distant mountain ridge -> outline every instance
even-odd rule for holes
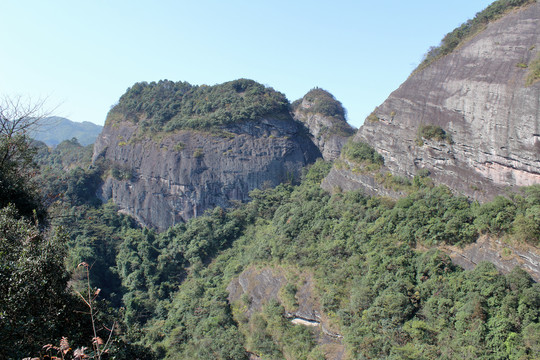
[[[81,145],[85,146],[94,143],[98,135],[100,134],[103,127],[90,122],[75,122],[63,117],[45,117],[40,123],[40,127],[30,135],[35,139],[43,142],[50,146],[55,146],[65,140],[69,140],[75,137]]]

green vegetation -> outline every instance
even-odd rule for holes
[[[226,125],[239,122],[259,119],[264,116],[283,116],[288,113],[289,102],[283,94],[250,80],[242,79],[211,86],[194,86],[186,82],[175,82],[164,80],[149,83],[143,82],[134,84],[120,99],[119,103],[112,108],[107,119],[107,124],[113,124],[120,121],[131,121],[139,124],[143,132],[150,131],[154,132],[169,131],[180,129],[192,129],[207,130],[216,129]]]
[[[529,65],[529,71],[526,79],[525,86],[529,86],[533,84],[540,79],[540,53]]]
[[[117,180],[130,180],[133,176],[133,171],[129,165],[124,165],[115,163],[110,166],[110,172],[111,176]]]
[[[94,194],[103,173],[109,169],[103,164],[89,165],[88,150],[72,140],[53,150],[40,148],[36,156],[42,174],[36,176],[25,137],[1,137],[0,150],[17,144],[9,162],[2,163],[2,185],[21,194],[17,199],[0,195],[0,356],[7,359],[38,355],[44,344],[58,344],[63,335],[73,343],[91,347],[92,330],[84,304],[70,291],[86,289],[86,275],[75,270],[80,263],[92,264],[90,289],[101,288],[95,320],[102,335],[117,321],[110,358],[169,359],[248,359],[248,351],[269,359],[323,359],[324,350],[307,327],[293,325],[285,318],[285,310],[296,307],[299,285],[294,276],[300,273],[312,276],[321,311],[330,319],[332,329],[340,333],[352,358],[426,358],[533,359],[538,352],[540,286],[518,267],[503,277],[490,263],[481,263],[472,271],[464,271],[452,264],[449,257],[432,247],[444,244],[461,246],[475,241],[481,233],[535,247],[540,243],[540,185],[533,186],[481,205],[453,194],[447,187],[425,186],[429,173],[421,170],[412,182],[394,176],[391,181],[413,190],[398,201],[382,197],[368,197],[358,191],[331,195],[319,187],[331,165],[320,160],[311,166],[298,186],[286,185],[251,192],[251,202],[227,210],[219,208],[160,233],[140,227],[112,203],[102,204]],[[231,280],[250,266],[278,267],[286,270],[289,281],[279,294],[283,302],[269,301],[249,318],[229,304],[227,287]],[[361,162],[382,164],[383,158],[364,144],[350,142],[348,156]],[[40,199],[48,199],[48,215],[39,216]],[[43,180],[41,196],[35,187]],[[69,158],[82,166],[68,165]]]
[[[198,148],[194,150],[193,157],[198,158],[200,158],[204,156],[204,153],[202,148]]]
[[[477,14],[473,19],[466,22],[446,35],[439,46],[430,48],[428,52],[421,63],[417,68],[415,72],[425,68],[435,61],[451,53],[460,45],[484,29],[488,23],[499,18],[508,11],[533,3],[536,0],[497,0],[490,5],[485,9]]]
[[[146,270],[171,288],[180,283],[177,292],[147,303],[150,308],[136,308],[142,315],[153,309],[154,315],[144,317],[145,331],[140,341],[154,347],[161,356],[203,358],[212,353],[218,358],[246,358],[242,346],[264,358],[287,358],[306,359],[321,352],[308,328],[292,326],[285,318],[282,304],[272,302],[249,319],[235,318],[226,299],[226,287],[233,277],[251,264],[264,264],[296,267],[314,273],[323,310],[334,319],[355,357],[385,358],[405,353],[427,358],[474,356],[480,358],[534,357],[534,330],[538,325],[538,287],[523,270],[516,269],[506,277],[499,275],[493,266],[486,263],[471,272],[464,272],[453,266],[448,257],[434,250],[425,253],[412,251],[415,245],[464,244],[474,241],[479,233],[512,234],[517,212],[525,213],[538,204],[539,187],[528,188],[529,194],[518,195],[481,206],[455,196],[446,188],[423,189],[396,202],[381,198],[368,198],[357,192],[330,196],[317,186],[321,178],[309,173],[300,187],[282,186],[252,193],[253,202],[228,212],[219,209],[156,237],[153,244],[161,244],[161,255],[155,254],[157,272]],[[179,280],[161,274],[170,264],[186,269]],[[136,264],[156,264],[143,257]],[[313,170],[319,175],[323,166],[320,162]],[[503,223],[485,221],[500,218]],[[508,340],[512,346],[501,345]]]
[[[22,108],[9,102],[14,108],[0,108],[0,357],[6,359],[19,359],[36,352],[52,337],[64,335],[65,330],[73,339],[80,339],[89,333],[89,328],[85,331],[86,322],[74,310],[80,309],[75,298],[67,289],[68,274],[64,266],[66,234],[60,229],[49,229],[47,225],[47,215],[39,191],[39,185],[35,176],[37,168],[32,159],[36,152],[26,135],[34,120],[28,116],[35,113],[35,107]],[[16,115],[14,120],[5,117],[6,114]]]
[[[422,139],[430,140],[443,141],[447,142],[449,144],[453,143],[451,135],[446,133],[440,126],[434,125],[420,125],[417,134],[418,136],[416,141],[419,146],[423,145]]]
[[[353,141],[351,138],[345,145],[342,150],[342,155],[347,159],[356,163],[361,164],[365,164],[384,165],[384,158],[379,154],[369,145],[366,143]]]
[[[317,87],[310,90],[303,98],[293,102],[292,106],[293,110],[296,110],[303,100],[308,102],[311,106],[302,110],[306,112],[314,114],[320,114],[325,116],[332,117],[345,121],[345,110],[340,102],[331,94],[325,90]]]
[[[185,148],[185,144],[181,142],[180,142],[174,145],[174,151],[180,152],[181,151]]]
[[[376,116],[375,112],[372,112],[367,118],[368,121],[371,122],[378,122],[380,120],[379,117]]]
[[[323,311],[329,315],[355,357],[381,358],[409,354],[427,358],[448,357],[450,351],[459,358],[471,353],[480,358],[506,358],[513,354],[524,359],[533,358],[538,317],[539,288],[524,271],[516,269],[506,277],[499,275],[492,265],[485,263],[472,272],[465,272],[454,266],[447,256],[437,251],[419,252],[413,250],[418,244],[427,247],[443,244],[461,245],[473,242],[482,233],[510,237],[538,245],[539,231],[540,186],[533,186],[518,194],[482,205],[455,196],[445,187],[418,187],[416,191],[398,201],[364,196],[359,192],[330,195],[318,186],[329,170],[329,164],[319,161],[306,172],[301,186],[281,185],[272,189],[253,191],[251,202],[227,211],[219,208],[160,234],[136,227],[126,216],[118,215],[113,204],[93,208],[86,205],[78,208],[76,218],[61,220],[72,235],[70,242],[70,264],[83,260],[96,262],[93,283],[102,284],[102,292],[112,305],[125,307],[119,316],[128,337],[145,348],[152,348],[157,358],[230,359],[247,359],[246,349],[265,358],[319,359],[323,351],[309,329],[291,324],[284,316],[284,307],[295,307],[297,286],[290,282],[282,291],[283,304],[271,302],[249,319],[231,309],[226,288],[232,278],[254,263],[296,269],[313,274]],[[419,177],[427,178],[425,170]]]

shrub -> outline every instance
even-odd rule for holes
[[[193,157],[198,158],[200,158],[204,156],[204,153],[202,148],[198,148],[194,151],[193,156]]]
[[[117,180],[129,180],[132,178],[133,174],[132,169],[127,165],[123,165],[115,163],[111,166],[110,170],[111,176]]]
[[[185,148],[185,144],[181,142],[180,142],[176,144],[175,143],[174,150],[178,152],[184,149]]]
[[[345,145],[342,150],[342,154],[349,160],[358,163],[368,163],[380,165],[384,165],[384,158],[373,148],[369,145],[363,142],[357,142],[350,140]]]
[[[378,122],[380,119],[376,116],[375,111],[371,113],[367,118],[368,121],[371,122]]]
[[[530,64],[528,73],[525,84],[526,86],[530,86],[531,85],[540,79],[540,53]]]
[[[421,125],[418,129],[418,134],[417,143],[421,143],[423,145],[422,139],[441,141],[445,141],[449,144],[453,143],[451,135],[447,134],[444,129],[439,126],[433,125]]]

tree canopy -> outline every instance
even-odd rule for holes
[[[289,103],[283,94],[252,80],[240,79],[213,86],[202,85],[195,86],[185,82],[175,82],[167,80],[149,83],[143,82],[137,83],[127,90],[116,105],[110,111],[107,120],[108,124],[120,121],[133,121],[146,130],[159,131],[170,131],[178,129],[199,129],[204,130],[238,122],[252,120],[257,120],[264,116],[287,116]]]

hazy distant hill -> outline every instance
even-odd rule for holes
[[[64,140],[73,139],[71,138],[76,137],[81,145],[85,146],[93,143],[101,131],[102,126],[89,122],[74,122],[68,119],[60,117],[48,117],[43,119],[42,124],[36,132],[32,134],[35,139],[45,142],[48,146],[55,146]]]

